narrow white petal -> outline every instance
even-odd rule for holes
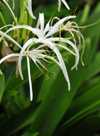
[[[71,41],[67,40],[63,40],[63,42],[65,42],[71,45],[74,49],[76,53],[76,62],[74,66],[73,65],[72,70],[76,67],[77,67],[79,60],[79,52],[76,46],[77,45],[74,45]]]
[[[31,26],[25,25],[16,25],[18,26],[14,26],[6,31],[5,33],[7,33],[12,30],[14,30],[20,28],[26,29],[30,30],[34,35],[35,33],[38,37],[42,37],[43,35],[44,34],[40,32],[42,31],[36,28],[32,28]]]
[[[47,68],[37,59],[36,61],[44,68],[47,70]]]
[[[0,60],[0,64],[6,60],[7,59],[13,57],[19,56],[19,54],[10,54],[6,56],[1,59]]]
[[[70,8],[65,0],[62,0],[63,4],[65,5],[68,10],[70,10]]]
[[[59,28],[64,22],[65,21],[69,19],[75,18],[77,16],[68,16],[66,17],[65,17],[61,19],[56,23],[54,24],[56,25],[52,26],[50,30],[45,37],[47,37],[51,35],[52,32],[52,34],[59,30]],[[54,31],[55,30],[57,31]]]
[[[50,56],[47,56],[45,57],[53,61],[59,66],[60,66],[60,64],[57,60]],[[45,61],[47,61],[46,59]]]
[[[73,69],[78,65],[79,59],[79,52],[76,46],[77,45],[74,45],[71,41],[67,40],[65,39],[67,38],[60,38],[60,39],[56,37],[57,38],[48,38],[48,40],[53,41],[60,41],[70,44],[74,49],[76,53],[75,57],[76,55],[76,62],[74,66],[71,68]]]
[[[17,23],[16,17],[15,16],[12,10],[9,5],[6,1],[7,0],[3,0],[4,2],[7,6],[11,12],[14,18],[14,19],[16,22]]]
[[[43,58],[47,55],[42,54],[42,52],[46,51],[44,50],[37,50],[35,49],[30,51],[26,51],[24,52],[32,58],[32,59]]]
[[[76,46],[76,42],[75,37],[73,33],[70,29],[66,29],[66,31],[69,31],[73,38],[75,44]]]
[[[28,0],[28,7],[24,1],[24,3],[30,15],[33,19],[37,19],[36,18],[33,14],[32,9],[32,0]]]
[[[54,47],[54,51],[56,54],[59,60],[61,69],[62,69],[62,71],[66,80],[68,84],[68,90],[70,90],[70,83],[67,71],[65,64],[61,55],[58,49],[56,48],[58,47]]]
[[[47,39],[40,39],[40,42],[46,45],[50,48],[53,49],[54,48],[56,44],[55,44]]]
[[[2,34],[1,38],[0,36],[0,42],[4,36],[14,43],[20,48],[22,48],[16,41],[6,34],[6,31],[5,33],[1,31],[0,30],[0,34]]]
[[[48,40],[53,42],[58,41],[60,41],[61,38],[59,37],[54,37],[50,38],[47,38]]]
[[[75,57],[76,55],[76,54],[66,47],[62,45],[58,44],[56,45],[60,47],[61,47],[73,54]]]
[[[35,49],[39,49],[46,46],[46,45],[45,46],[44,44],[39,46]]]
[[[53,27],[53,28],[57,27],[63,23],[63,22],[76,17],[77,16],[69,16],[65,17],[59,20]]]
[[[18,66],[20,75],[23,81],[22,69],[21,71],[21,66],[22,56],[25,54],[23,54],[25,50],[28,46],[29,45],[33,42],[33,39],[29,39],[23,46],[22,51],[21,49],[20,54],[18,60]]]
[[[82,59],[84,53],[85,47],[85,41],[83,35],[81,33],[81,35],[83,42],[83,50],[81,56],[81,62],[83,66],[84,64],[84,63]]]
[[[45,35],[45,39],[46,38],[52,35],[57,32],[59,32],[59,28],[55,28],[53,29],[51,28],[47,34]]]
[[[56,17],[53,17],[51,21],[51,26],[53,26],[53,23],[56,18],[59,22],[60,21],[60,17],[59,19],[56,15]]]
[[[42,13],[40,13],[40,23],[41,29],[43,32],[44,28],[44,14]]]
[[[44,36],[48,30],[49,31],[50,28],[49,23],[49,21],[46,25],[45,29],[44,30]]]
[[[29,81],[30,93],[30,99],[32,102],[33,98],[33,94],[32,85],[31,76],[30,69],[30,65],[29,58],[27,56],[27,60],[28,72]]]

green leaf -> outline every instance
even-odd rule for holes
[[[89,59],[88,64],[91,64],[94,60],[96,56],[98,50],[98,46],[100,37],[98,34],[98,32],[91,40],[91,46],[92,44],[90,53],[89,57],[90,55]]]
[[[84,74],[85,74],[84,78],[83,79],[85,82],[87,80],[98,73],[99,73],[100,69],[100,60],[99,62],[100,58],[100,52],[97,52],[95,56],[94,61],[89,65]]]
[[[16,132],[24,127],[28,125],[33,121],[34,115],[40,105],[40,101],[39,103],[33,104],[19,113],[15,115],[9,119],[6,120],[0,124],[0,135],[3,136],[8,136]]]
[[[86,21],[88,17],[90,9],[90,4],[85,4],[84,10],[83,11],[82,16],[80,20],[80,25]]]
[[[61,71],[59,72],[58,72],[56,80],[53,79],[51,79],[55,81],[48,87],[47,81],[43,81],[45,82],[44,88],[41,89],[43,90],[39,90],[42,92],[41,95],[45,89],[45,87],[47,92],[45,96],[44,98],[43,96],[43,101],[40,106],[35,116],[34,121],[31,127],[32,128],[38,131],[40,134],[42,136],[46,135],[47,136],[51,136],[53,132],[57,126],[59,122],[68,108],[78,88],[80,84],[81,78],[83,74],[84,68],[80,63],[77,70],[74,69],[73,71],[70,70],[74,63],[75,59],[72,55],[68,61],[70,62],[67,65],[68,73],[70,78],[71,84],[71,89],[72,90],[68,91],[67,84]],[[90,40],[87,40],[86,43],[88,43],[85,50],[84,61],[85,63],[87,60],[88,54],[90,47]],[[49,80],[48,81],[49,83]]]
[[[39,136],[39,132],[35,131],[34,131],[31,129],[27,130],[29,131],[24,132],[21,136]]]
[[[84,90],[84,93],[74,100],[71,105],[64,117],[62,121],[63,122],[64,122],[60,127],[58,130],[59,130],[58,133],[60,132],[61,133],[65,132],[63,131],[68,131],[68,129],[70,129],[72,125],[73,125],[78,121],[84,117],[95,112],[99,110],[100,106],[100,83],[97,84],[93,87],[92,87],[88,90]],[[100,80],[98,81],[100,82]]]
[[[3,25],[6,26],[6,23],[0,10],[0,18],[2,22]],[[6,32],[7,31],[7,27],[5,27]]]
[[[100,129],[100,116],[94,115],[92,115],[88,117],[80,122],[78,125],[73,131],[71,136],[92,136],[96,131]]]
[[[100,13],[100,9],[97,13],[92,13],[91,15],[84,24],[83,26],[86,26],[97,22],[98,20],[99,22],[98,23],[85,29],[83,32],[85,38],[89,38],[87,37],[92,38],[96,35],[100,35],[99,31],[100,33],[100,26],[99,28],[100,24],[100,23],[99,19],[100,21],[100,15],[99,17]]]
[[[2,74],[0,74],[0,103],[4,92],[4,86],[5,82],[4,75]]]
[[[10,90],[12,91],[5,91],[3,95],[2,101],[4,101],[8,99],[13,96],[18,94],[18,91],[14,90]]]

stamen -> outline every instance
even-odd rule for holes
[[[74,14],[72,15],[75,15],[76,9],[77,11],[77,5],[74,11]]]

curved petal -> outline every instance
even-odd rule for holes
[[[60,38],[60,40],[57,36],[56,38],[48,38],[48,40],[53,41],[60,41],[70,44],[74,49],[76,53],[75,57],[76,55],[76,62],[74,66],[71,68],[73,69],[78,65],[79,59],[79,52],[76,46],[77,45],[74,45],[71,41],[67,40],[65,39],[67,38]]]
[[[6,4],[13,16],[15,21],[16,21],[17,24],[17,22],[16,18],[12,10],[9,5],[6,1],[7,0],[3,0],[5,4]]]
[[[76,54],[66,47],[62,45],[58,44],[56,45],[60,47],[61,47],[68,51],[75,56],[76,56]]]
[[[6,60],[7,59],[13,57],[19,56],[19,54],[10,54],[6,56],[1,59],[0,60],[0,64]]]
[[[67,70],[65,64],[61,55],[58,49],[56,48],[58,47],[54,47],[54,51],[56,54],[59,60],[61,69],[62,69],[62,71],[66,80],[68,84],[68,90],[70,90],[70,83]]]
[[[5,33],[1,31],[0,30],[0,34],[2,34],[1,38],[0,36],[0,42],[4,36],[14,43],[16,44],[14,45],[16,45],[20,48],[22,48],[15,40],[6,34],[6,31]]]
[[[70,10],[70,8],[65,0],[62,0],[63,4],[65,5],[68,10]]]
[[[18,60],[18,67],[21,78],[23,81],[23,77],[21,68],[21,64],[22,56],[26,55],[24,54],[23,54],[25,50],[28,46],[29,45],[33,42],[33,39],[29,39],[24,45],[20,52],[20,54]]]
[[[59,30],[59,28],[64,22],[65,21],[72,18],[75,18],[77,16],[69,16],[65,17],[61,19],[56,23],[55,24],[55,25],[51,27],[50,31],[45,35],[45,38],[53,34]]]
[[[35,34],[39,37],[43,37],[43,33],[41,32],[42,31],[36,28],[32,28],[31,26],[25,25],[16,25],[18,26],[14,26],[7,30],[5,33],[7,33],[12,30],[14,30],[20,28],[26,29],[30,30],[33,34]]]
[[[79,52],[77,48],[71,41],[67,40],[63,40],[63,42],[65,42],[71,45],[74,49],[76,53],[76,62],[74,66],[73,65],[72,70],[76,67],[77,67],[79,60]]]
[[[68,10],[70,10],[70,8],[65,0],[58,0],[59,5],[58,6],[58,11],[60,11],[61,5],[61,1],[62,1],[64,5],[65,5]]]
[[[33,19],[37,19],[36,18],[33,14],[32,9],[32,0],[28,0],[28,7],[25,2],[25,5],[30,15]]]

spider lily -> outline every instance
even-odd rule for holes
[[[56,55],[59,61],[60,62],[56,64],[59,64],[60,68],[61,68],[65,78],[68,84],[68,90],[70,90],[70,82],[67,71],[64,61],[60,52],[58,49],[58,47],[60,47],[68,51],[73,54],[76,58],[76,60],[75,64],[72,68],[72,69],[76,67],[77,67],[79,60],[79,52],[76,46],[76,45],[66,38],[58,37],[52,37],[52,35],[60,31],[61,28],[64,22],[68,20],[68,19],[75,18],[75,16],[71,16],[65,17],[60,20],[52,26],[50,26],[50,22],[47,23],[45,27],[44,26],[44,14],[43,13],[39,14],[39,17],[36,28],[33,28],[27,25],[21,25],[15,26],[11,28],[7,31],[4,33],[7,33],[12,30],[19,28],[22,28],[30,30],[34,34],[38,37],[36,38],[30,38],[28,42],[27,43],[26,45],[25,43],[21,51],[21,54],[23,54],[23,52],[27,49],[30,44],[38,43],[42,43],[44,45],[39,46],[39,48],[45,47],[46,46],[50,48]],[[59,44],[56,43],[60,41],[66,43],[70,45],[74,48],[75,52],[75,53],[66,47],[66,46]],[[19,59],[18,63],[19,61],[19,70],[22,80],[23,78],[21,68],[21,63],[22,55],[20,55]],[[40,30],[39,28],[40,25]]]
[[[20,53],[12,53],[4,57],[0,60],[0,64],[6,60],[12,57],[18,57],[18,69],[22,80],[24,79],[22,74],[21,65],[22,57],[26,57],[27,59],[28,75],[29,80],[30,94],[30,99],[32,102],[33,98],[32,83],[31,79],[30,66],[29,58],[31,58],[34,63],[35,63],[38,68],[39,68],[38,64],[36,63],[39,63],[42,67],[46,69],[46,67],[41,63],[40,59],[42,59],[47,62],[46,58],[47,59],[49,59],[53,61],[59,65],[60,67],[60,63],[52,57],[44,54],[42,53],[46,52],[46,50],[42,50],[41,48],[40,50],[38,49],[42,47],[41,46],[35,49],[31,50],[28,49],[32,46],[30,45],[33,44],[33,40],[31,39],[29,39],[23,46],[21,49]],[[16,44],[17,46],[19,45],[16,41],[11,38],[9,38],[10,37],[6,35],[8,34],[3,35],[7,38],[8,38]],[[29,45],[28,47],[27,49],[27,45]],[[2,34],[4,34],[3,32]]]
[[[62,1],[64,5],[65,5],[68,10],[70,10],[70,8],[65,0],[58,0],[58,11],[60,11],[61,5],[61,1]]]

